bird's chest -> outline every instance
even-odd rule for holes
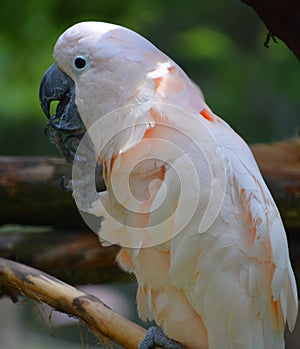
[[[170,264],[170,254],[167,243],[156,247],[144,248],[139,250],[131,249],[122,249],[118,256],[118,261],[122,268],[135,274],[138,283],[137,300],[137,304],[139,316],[144,320],[154,320],[163,330],[166,335],[182,343],[188,348],[199,348],[203,349],[207,348],[207,332],[201,318],[194,311],[186,297],[184,291],[175,287],[171,282],[169,274]]]

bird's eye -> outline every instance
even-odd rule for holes
[[[85,69],[87,65],[87,63],[86,58],[85,58],[81,56],[77,56],[76,58],[75,56],[74,62],[74,66],[76,69],[81,71]]]

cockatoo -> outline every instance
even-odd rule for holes
[[[135,275],[138,284],[137,306],[140,317],[145,320],[154,320],[158,327],[151,327],[139,348],[148,348],[155,345],[176,348],[180,343],[188,349],[284,349],[284,329],[287,321],[290,330],[294,329],[297,313],[297,288],[289,257],[286,235],[279,213],[249,148],[230,126],[212,111],[206,103],[201,91],[177,64],[147,40],[133,31],[118,25],[100,22],[83,22],[70,27],[59,38],[54,49],[55,62],[45,74],[40,87],[40,99],[43,109],[49,118],[48,131],[52,141],[59,146],[67,157],[74,157],[67,142],[76,138],[78,150],[87,135],[96,154],[95,161],[101,163],[107,191],[101,193],[91,190],[95,176],[85,159],[91,148],[85,144],[85,156],[75,154],[76,167],[74,183],[80,183],[74,193],[79,209],[103,218],[99,233],[101,241],[122,245],[117,261],[123,269]],[[55,115],[50,116],[50,105],[53,100],[59,100]]]

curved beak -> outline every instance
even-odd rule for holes
[[[41,107],[49,120],[45,127],[45,132],[50,140],[61,152],[68,161],[73,162],[78,145],[85,132],[85,129],[83,124],[75,102],[75,84],[73,80],[58,68],[56,64],[53,64],[45,73],[40,85],[39,96]],[[56,108],[55,114],[51,115],[50,107],[52,101],[59,101]]]
[[[56,130],[70,134],[77,134],[82,132],[83,128],[83,124],[75,102],[75,85],[73,80],[58,68],[56,64],[53,64],[45,73],[40,85],[39,96],[41,106],[45,114],[49,120],[49,124]],[[59,101],[54,115],[50,116],[50,106],[52,101]]]

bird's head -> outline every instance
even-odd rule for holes
[[[166,56],[147,40],[138,34],[126,28],[112,24],[100,22],[82,22],[67,29],[59,38],[54,48],[54,55],[55,63],[48,69],[43,78],[40,87],[40,104],[49,121],[45,129],[52,142],[58,146],[66,157],[70,157],[67,142],[77,143],[84,133],[88,129],[101,117],[132,102],[144,83],[147,75],[156,69],[158,65],[169,60]],[[51,101],[59,101],[55,114],[51,116],[50,107]]]

